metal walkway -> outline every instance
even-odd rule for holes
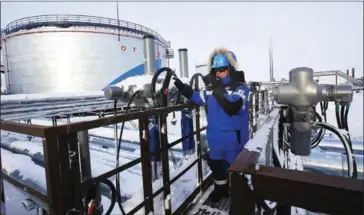
[[[212,203],[208,198],[213,189],[213,186],[210,186],[203,194],[201,197],[194,205],[186,214],[191,215],[228,215],[231,203],[231,199],[229,198],[224,198],[218,203]]]

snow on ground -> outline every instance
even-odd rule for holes
[[[34,157],[43,159],[42,146],[40,138],[35,138],[29,141],[25,135],[21,136],[8,133],[1,131],[1,142],[2,146],[11,150],[20,150],[23,154],[15,154],[7,150],[1,149],[1,157],[3,165],[3,170],[25,183],[29,183],[39,191],[45,192],[45,175],[44,168],[34,163]],[[120,174],[121,178],[121,186],[122,194],[132,198],[123,203],[127,212],[140,203],[144,199],[142,187],[142,183],[140,165],[136,165],[131,169]],[[115,164],[115,153],[113,148],[106,149],[97,144],[92,143],[93,139],[91,138],[90,147],[92,171],[93,175],[98,175],[114,168]],[[172,209],[175,210],[182,202],[196,187],[196,165],[171,186],[172,198]],[[360,142],[362,146],[363,136],[362,132],[363,126],[363,93],[354,93],[354,98],[349,115],[349,123],[352,139],[359,142],[354,148],[360,148]],[[303,159],[304,166],[313,166],[325,165],[330,168],[335,169],[346,168],[341,155],[338,158],[338,153],[327,152],[323,155],[321,149],[318,148],[313,150],[312,156]],[[7,200],[6,206],[9,214],[27,214],[21,208],[20,201],[27,197],[25,197],[5,181],[5,193]],[[138,125],[137,121],[130,122],[126,122],[123,136],[123,140],[139,143],[139,139],[138,130],[135,130]],[[172,114],[168,115],[168,136],[170,142],[180,138],[180,113],[176,112],[177,124],[175,125],[171,124]],[[113,126],[91,129],[89,133],[93,135],[101,136],[113,139],[114,135]],[[132,152],[121,150],[120,161],[120,165],[130,161],[140,156],[140,150],[136,149]],[[173,167],[173,163],[170,163],[171,170],[170,175],[171,178],[176,175],[193,161],[196,156],[192,155],[184,158],[182,166],[176,170]],[[328,122],[336,126],[336,121],[334,109],[334,104],[330,101],[328,111]],[[163,192],[154,201],[156,210],[156,214],[162,213]],[[51,126],[51,120],[35,119],[31,123]],[[162,186],[163,182],[161,178],[153,182],[153,190],[156,191]],[[76,117],[71,119],[71,122],[91,120],[98,117]],[[323,145],[334,148],[335,141],[324,140]],[[105,211],[108,206],[110,200],[104,196],[102,201]],[[363,156],[356,155],[357,163],[363,162]],[[116,205],[112,214],[120,214],[118,207]],[[63,124],[68,123],[66,119],[58,120],[58,124]],[[208,167],[204,165],[203,171],[205,176],[208,171]],[[357,169],[363,173],[363,165]],[[263,125],[263,117],[258,124]],[[37,99],[40,97],[27,97],[33,99]],[[178,148],[181,148],[181,144],[178,144]],[[206,124],[205,120],[202,125]]]
[[[343,154],[335,152],[326,151],[326,152],[318,148],[316,148],[311,151],[311,155],[306,157],[302,157],[302,158],[304,165],[315,166],[320,166],[328,168],[341,170],[346,169],[347,169],[347,160],[346,162],[347,156]],[[363,172],[363,156],[361,155],[354,155],[355,158],[357,163],[358,170],[359,172]]]
[[[6,205],[6,215],[36,215],[36,211],[29,211],[29,212],[24,209],[21,203],[21,201],[22,201],[28,197],[25,195],[8,182],[4,180],[5,199]]]
[[[2,142],[2,147],[10,150],[14,152],[24,154],[29,159],[31,163],[35,162],[42,165],[42,167],[44,163],[43,158],[43,147],[40,138],[31,141],[33,142],[23,140],[21,141],[16,141],[10,142],[16,138],[16,135],[6,134],[2,134],[1,140]],[[90,153],[92,172],[93,176],[97,176],[102,174],[115,168],[115,154],[114,149],[105,149],[99,146],[95,146],[91,141],[90,146]],[[137,181],[141,181],[141,168],[140,163],[120,174],[120,183],[122,187],[125,187],[124,192],[125,196],[131,196],[135,191],[135,186],[130,186]],[[132,152],[122,150],[120,151],[119,164],[121,165],[125,164],[140,157],[140,150],[136,150]],[[4,161],[3,168],[8,172],[13,172],[12,165]],[[10,151],[2,149],[2,157],[4,153],[11,153]],[[18,171],[23,172],[24,167],[18,166]],[[41,184],[42,190],[46,190],[45,185]],[[171,161],[169,165],[173,167],[173,162]],[[110,178],[114,181],[114,176]],[[11,158],[8,156],[3,159]],[[43,168],[40,169],[44,172]],[[35,179],[38,176],[34,176]],[[142,183],[138,183],[139,185]]]
[[[11,132],[1,131],[1,144],[3,148],[1,151],[3,162],[3,168],[7,173],[26,184],[30,185],[37,190],[46,193],[45,176],[45,172],[43,166],[43,152],[42,139],[38,137],[34,137],[29,141],[28,136]],[[115,160],[114,141],[106,140],[113,148],[105,148],[95,142],[96,137],[90,137],[90,148],[92,175],[96,176],[115,168]],[[120,186],[122,191],[122,195],[129,198],[135,195],[135,193],[141,193],[142,188],[141,165],[139,164],[130,169],[125,171],[120,174]],[[191,186],[183,185],[178,185],[179,181],[186,183],[191,176],[196,177],[196,164],[187,174],[177,181],[172,187],[172,192],[179,193],[180,191],[186,193],[186,197],[192,191],[196,184]],[[139,139],[138,122],[135,120],[131,122],[126,122],[123,135],[123,140],[134,142],[139,143]],[[173,117],[170,113],[167,119],[169,123],[168,128],[169,143],[181,138],[181,128],[180,123],[173,125],[171,121]],[[120,152],[120,166],[141,156],[139,146],[135,145],[133,152],[122,150]],[[114,139],[114,128],[111,124],[111,126],[93,129],[88,132],[91,135],[99,136]],[[32,124],[51,126],[52,124],[51,119],[32,119]],[[70,119],[71,122],[88,121],[98,117],[75,117]],[[175,175],[175,163],[169,162],[171,178]],[[173,204],[181,204],[184,198],[177,196],[176,200],[172,197]],[[138,196],[124,203],[127,208],[135,202]],[[67,124],[67,119],[60,119],[56,121],[58,125]],[[153,188],[158,189],[162,184],[162,180],[157,180]],[[175,115],[178,123],[180,120],[181,114],[178,111]],[[205,165],[203,170],[204,174],[208,174],[208,169]],[[178,144],[173,148],[181,148],[183,144]],[[103,196],[103,200],[110,201],[107,197]],[[122,123],[118,123],[118,131]],[[114,182],[114,177],[109,178]],[[177,157],[183,156],[177,153]],[[20,153],[15,155],[11,152]],[[13,215],[13,211],[8,213]],[[126,144],[122,141],[122,145]],[[185,159],[183,163],[187,163]],[[23,163],[27,163],[26,167]]]
[[[46,185],[45,172],[43,167],[37,165],[32,162],[30,157],[22,155],[12,153],[9,151],[2,149],[1,152],[1,159],[4,172],[9,175],[17,179],[39,191],[46,194],[45,183]]]
[[[176,210],[183,202],[193,191],[197,185],[197,164],[196,164],[176,181],[171,185],[171,198],[172,212]],[[123,207],[126,213],[127,213],[138,205],[144,200],[144,195],[143,190],[141,187],[140,190],[135,193],[132,198],[127,201],[123,204]],[[163,192],[154,198],[154,214],[164,214],[164,203]],[[170,179],[174,178],[177,175],[182,171],[196,159],[196,155],[192,155],[184,158],[184,165],[177,170],[170,173]],[[155,192],[163,186],[163,182],[162,177],[153,182],[153,192]],[[203,176],[206,177],[211,171],[206,171],[207,167],[207,163],[203,162]],[[105,198],[103,200],[104,209],[108,208],[110,204],[110,200]],[[119,206],[115,206],[111,214],[120,214]],[[144,207],[138,211],[137,215],[138,214],[144,214]]]
[[[45,179],[45,173],[43,168],[33,163],[28,156],[14,154],[6,150],[2,149],[2,160],[3,168],[7,174],[16,178],[17,179],[41,192],[46,194]],[[132,196],[132,198],[123,203],[123,206],[127,212],[132,209],[144,200],[141,175],[137,176],[137,174],[129,174],[125,177],[124,177],[128,171],[120,173],[121,179],[120,187],[121,186],[122,195]],[[197,165],[195,165],[184,175],[171,186],[172,205],[175,210],[196,187]],[[194,155],[184,158],[184,164],[177,170],[175,172],[170,164],[171,171],[170,174],[171,179],[174,177],[187,166],[191,164],[196,157]],[[161,204],[163,195],[162,193],[153,201],[155,202],[156,214],[161,214],[163,208]],[[154,192],[163,186],[163,182],[160,176],[153,184],[153,188]],[[103,196],[102,201],[105,210],[109,205],[110,199]],[[10,190],[6,189],[5,195],[9,198],[15,194]],[[121,214],[117,205],[114,209],[112,214]],[[204,170],[203,173],[206,177],[208,173],[206,163],[203,166]],[[100,169],[93,161],[91,170]],[[5,207],[12,208],[9,204],[13,202],[7,202]],[[91,157],[97,157],[92,150],[91,152]],[[9,214],[17,214],[16,211],[9,211]],[[140,165],[137,165],[139,170],[138,174],[141,174]],[[100,157],[105,162],[109,162],[104,157]],[[18,201],[24,200],[26,197],[22,197]],[[107,171],[107,169],[102,169],[102,172]],[[115,167],[111,165],[109,170]],[[135,171],[135,167],[131,170]],[[28,164],[25,167],[24,164]]]

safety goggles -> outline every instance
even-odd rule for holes
[[[226,67],[222,67],[218,68],[215,68],[214,71],[216,73],[224,72],[228,70],[230,68]]]

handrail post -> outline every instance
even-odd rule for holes
[[[158,117],[160,121],[159,126],[160,124],[159,130],[160,128],[160,138],[162,153],[162,168],[163,174],[164,194],[164,205],[165,215],[171,215],[172,213],[170,184],[169,167],[169,152],[168,142],[167,125],[167,115],[162,113]]]
[[[254,124],[255,130],[256,132],[257,120],[259,116],[259,104],[260,106],[259,99],[259,93],[255,93],[254,95],[256,96],[254,96],[255,100],[255,120]]]
[[[0,175],[0,214],[2,215],[6,215],[5,194],[3,182],[2,173],[2,162],[0,158],[0,172],[1,170]]]
[[[57,137],[55,133],[46,132],[43,141],[44,160],[46,177],[47,194],[49,201],[48,200],[49,210],[50,214],[55,215],[63,215],[67,213],[64,203],[61,198],[61,189],[62,185],[61,183],[60,166],[58,162],[59,158],[58,146],[58,142]]]
[[[82,210],[83,205],[82,204],[82,196],[80,191],[81,179],[81,173],[80,169],[79,156],[80,150],[79,150],[77,133],[75,132],[71,132],[68,137],[69,137],[69,159],[70,171],[71,185],[73,200],[73,204],[75,209],[78,210]]]
[[[266,108],[267,110],[266,97],[266,92],[265,94],[266,90],[263,90],[262,93],[262,98],[263,108],[263,112],[266,116],[267,113]]]
[[[88,179],[92,178],[91,165],[90,155],[89,142],[88,130],[83,130],[85,131],[80,131],[77,133],[79,145],[79,149],[80,155],[79,154],[80,160],[82,178],[82,182],[86,181]],[[92,189],[94,189],[95,199],[94,199],[96,203],[96,208],[94,214],[96,214],[101,215],[103,211],[103,207],[101,203],[101,199],[100,184],[98,184]]]
[[[265,90],[264,94],[265,102],[265,112],[267,115],[270,111],[269,104],[269,94],[268,90]]]
[[[232,173],[231,176],[231,198],[230,215],[251,215],[255,214],[255,201],[254,194],[253,190],[250,189],[248,182],[248,180],[243,174],[239,173]]]
[[[253,136],[254,130],[254,113],[255,115],[254,107],[254,103],[253,105],[254,99],[253,100],[254,94],[250,94],[249,97],[249,122],[250,132],[249,130],[250,134],[250,138],[253,138],[254,134]]]
[[[142,173],[143,185],[144,201],[146,201],[145,206],[145,210],[144,214],[149,214],[149,213],[154,211],[153,206],[153,200],[152,193],[153,195],[152,182],[151,165],[150,161],[149,140],[148,117],[146,116],[142,116],[144,117],[139,118],[139,127],[140,147],[141,157],[143,157],[142,162],[141,160]]]
[[[195,109],[196,117],[195,115],[196,132],[197,130],[196,137],[197,150],[198,168],[198,184],[200,188],[200,192],[202,193],[203,189],[202,184],[203,180],[202,165],[202,161],[201,144],[200,123],[200,108],[198,105]]]

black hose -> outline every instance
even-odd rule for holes
[[[116,193],[118,206],[122,213],[124,215],[126,214],[121,204],[121,198],[120,181],[120,177],[118,172],[116,175]],[[125,124],[125,120],[122,124],[119,135],[119,138],[116,153],[116,163],[118,167],[119,165],[119,159],[121,144],[122,136]],[[130,106],[132,102],[135,97],[140,91],[136,91],[132,96],[129,101],[126,108],[125,115],[129,110]]]
[[[319,132],[318,132],[314,138],[314,139],[311,140],[311,149],[315,148],[320,143],[323,138],[325,133],[325,129],[321,128],[320,128]],[[315,116],[318,118],[319,122],[322,122],[322,117],[318,114],[319,113],[315,111]]]
[[[336,118],[338,127],[340,130],[342,128],[341,123],[339,111],[340,111],[340,107],[341,106],[337,105],[335,107]]]
[[[333,127],[330,126],[324,123],[319,123],[321,122],[317,123],[318,126],[330,131],[337,135],[340,139],[343,144],[344,144],[344,148],[346,152],[347,156],[348,172],[348,177],[351,178],[356,178],[358,177],[354,175],[354,170],[357,169],[356,162],[355,163],[355,158],[356,157],[352,156],[353,162],[353,174],[351,177],[349,169],[350,171],[349,153],[349,149],[350,151],[351,156],[352,154],[349,143],[348,143],[349,147],[348,149],[345,144],[345,140],[346,140],[348,142],[348,139],[345,137],[342,136],[338,130]],[[344,141],[344,137],[345,139]]]
[[[320,129],[320,130],[313,140],[312,139],[311,145],[312,150],[313,148],[317,147],[324,137],[325,133],[325,129],[321,128]],[[321,114],[325,123],[327,122],[326,112],[328,108],[328,102],[326,101],[322,102],[320,102],[320,104]],[[322,122],[322,118],[321,117],[318,113],[319,112],[315,112],[315,116],[319,119],[319,122]]]
[[[349,103],[347,106],[346,104],[346,106],[344,114],[344,118],[345,124],[344,129],[348,131],[349,131],[348,124],[348,114],[350,107]]]
[[[111,202],[109,207],[105,214],[106,215],[110,215],[115,205],[116,199],[116,191],[115,187],[111,181],[107,179],[104,179],[100,182],[106,185],[110,188],[111,192]]]
[[[342,105],[342,111],[341,110],[342,115],[343,129],[344,129],[348,132],[348,136],[347,138],[351,152],[352,153],[353,153],[352,142],[350,136],[348,124],[348,114],[350,107],[350,105],[348,104],[344,105]],[[355,159],[353,160],[354,164],[353,177],[356,178],[357,178],[357,167]],[[345,110],[344,112],[343,110],[344,108]]]
[[[341,129],[345,129],[347,126],[345,120],[345,113],[346,105],[341,105],[340,110],[340,115]]]
[[[328,107],[328,102],[326,101],[324,102],[320,102],[321,114],[323,116],[324,120],[324,122],[327,122],[326,112]]]

